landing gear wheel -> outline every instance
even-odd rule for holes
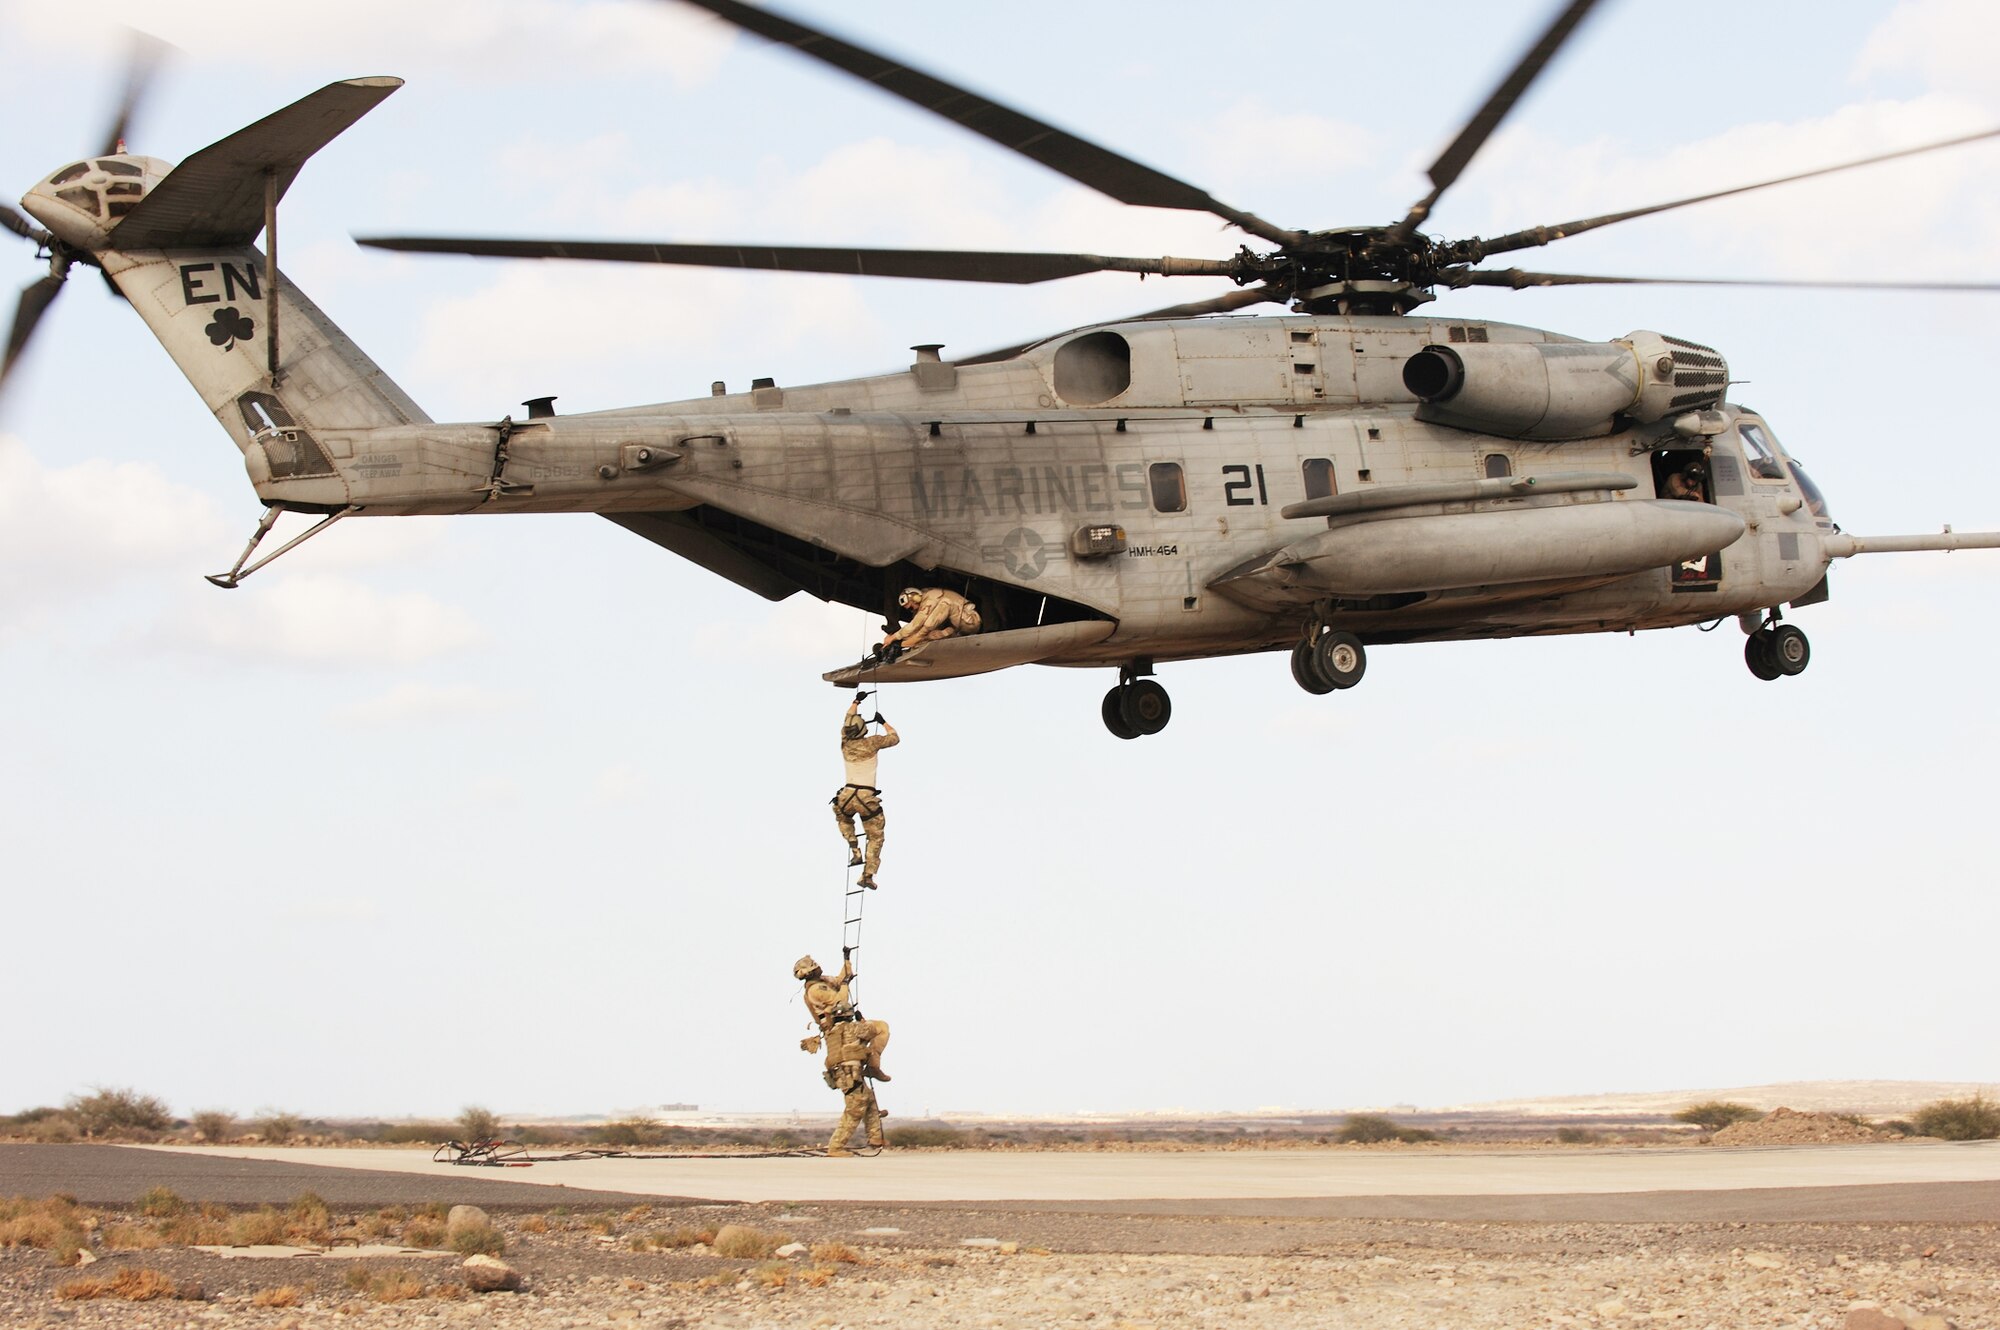
[[[1139,735],[1154,735],[1164,729],[1171,718],[1171,700],[1165,688],[1151,679],[1141,678],[1122,686],[1119,706],[1124,723]]]
[[[1334,684],[1319,673],[1316,657],[1316,642],[1306,641],[1294,648],[1291,655],[1291,666],[1293,677],[1302,689],[1314,695],[1323,695],[1334,691]]]
[[[1114,687],[1105,694],[1101,708],[1102,720],[1109,731],[1116,737],[1126,740],[1136,739],[1140,732],[1128,724],[1124,718],[1122,702],[1125,690],[1122,685]]]
[[[1769,654],[1775,668],[1781,675],[1794,676],[1803,673],[1809,663],[1811,653],[1808,639],[1801,630],[1789,624],[1781,624],[1770,631]]]
[[[1353,634],[1335,630],[1320,637],[1314,647],[1314,662],[1317,674],[1326,680],[1336,689],[1351,688],[1361,680],[1366,668],[1365,651],[1360,641]]]
[[[1760,630],[1747,637],[1744,650],[1745,663],[1755,677],[1764,681],[1773,681],[1780,677],[1781,672],[1772,650],[1770,630]]]

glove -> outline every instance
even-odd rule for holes
[[[800,1050],[810,1053],[819,1053],[821,1046],[821,1039],[818,1035],[800,1040]]]
[[[844,961],[851,958],[852,947],[843,945],[841,953]]]
[[[869,691],[857,688],[852,701],[857,705],[874,695]]]
[[[884,718],[878,710],[872,717],[871,723],[876,724],[887,724]]]

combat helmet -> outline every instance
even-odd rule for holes
[[[923,599],[923,592],[919,587],[906,587],[899,593],[898,604],[907,608]]]
[[[795,979],[803,980],[821,971],[821,967],[811,955],[804,955],[796,962],[793,968],[793,972]]]

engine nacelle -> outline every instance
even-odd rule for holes
[[[1622,419],[1645,424],[1679,412],[1717,404],[1729,383],[1726,361],[1713,349],[1642,329],[1613,342],[1479,343],[1428,346],[1404,363],[1403,383],[1422,403],[1416,414],[1420,420],[1511,438],[1554,441],[1594,437],[1614,431]]]

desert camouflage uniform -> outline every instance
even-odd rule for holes
[[[942,588],[928,588],[921,591],[921,596],[910,621],[888,637],[884,644],[897,643],[907,650],[930,640],[948,638],[958,634],[976,632],[980,625],[977,612],[963,596]]]
[[[885,839],[886,817],[879,791],[876,787],[877,755],[880,750],[900,743],[895,727],[884,723],[882,735],[847,738],[844,720],[841,747],[847,781],[831,799],[838,829],[851,854],[860,847],[854,821],[858,818],[867,841],[862,880],[871,884],[879,867]],[[849,709],[848,719],[858,719],[858,703]]]
[[[826,1068],[830,1073],[842,1062],[852,1059],[861,1062],[878,1075],[882,1074],[881,1057],[890,1039],[890,1027],[886,1021],[854,1019],[849,984],[854,977],[850,959],[836,978],[816,972],[805,979],[804,998],[810,1015],[826,1043]]]
[[[843,1111],[828,1142],[829,1155],[843,1154],[857,1127],[865,1127],[865,1138],[870,1146],[880,1148],[886,1144],[881,1121],[882,1115],[872,1087],[863,1071],[864,1043],[847,1032],[857,1029],[856,1022],[834,1024],[828,1035],[826,1079],[829,1085],[843,1093]]]

